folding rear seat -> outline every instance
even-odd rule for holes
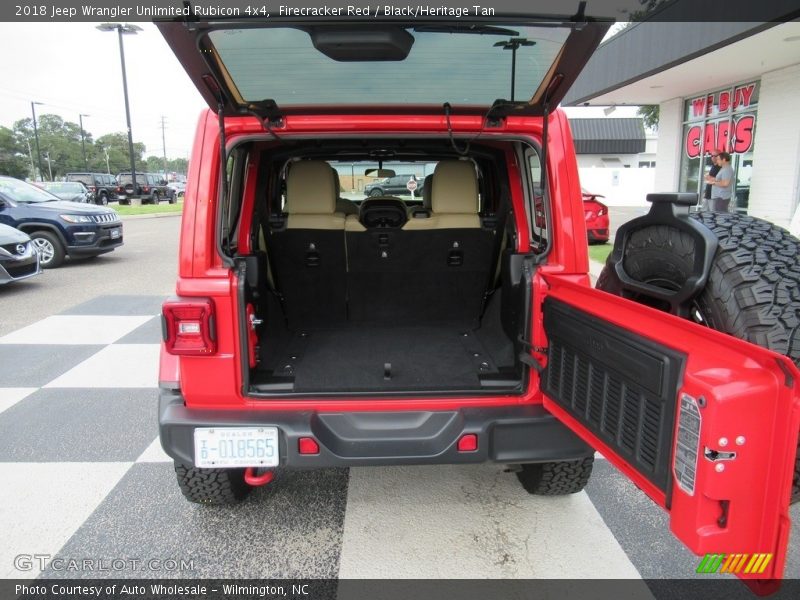
[[[291,165],[287,176],[285,217],[270,222],[270,230],[267,242],[270,261],[277,291],[281,294],[289,328],[294,329],[332,325],[346,320],[346,267],[344,237],[345,215],[335,212],[337,196],[333,171],[325,161],[300,161]]]
[[[348,290],[350,318],[354,320],[373,320],[399,324],[456,321],[463,324],[477,325],[490,277],[493,242],[493,231],[482,228],[478,212],[478,184],[474,164],[469,161],[443,161],[438,164],[433,176],[431,191],[432,212],[428,218],[409,218],[402,228],[363,228],[349,216],[346,236],[348,252]]]

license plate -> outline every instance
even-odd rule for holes
[[[117,196],[118,201],[119,200],[126,200],[127,198],[127,196],[123,194],[121,194]]]
[[[203,468],[273,467],[279,465],[278,436],[278,427],[254,427],[240,428],[218,427],[216,428],[195,428],[194,435],[195,467]]]
[[[120,229],[115,229],[111,230],[110,235],[111,239],[116,239],[120,237],[121,233]]]

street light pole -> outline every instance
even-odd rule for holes
[[[50,181],[53,181],[52,170],[50,155],[49,151],[45,153],[48,166],[49,177]]]
[[[33,124],[35,140],[35,144],[37,155],[37,159],[39,170],[39,178],[43,177],[43,173],[42,160],[39,143],[37,122],[36,117],[35,109],[35,105],[41,105],[41,102],[32,101],[31,105],[33,120]],[[36,180],[35,172],[34,174],[34,180]]]
[[[117,31],[118,35],[124,96],[129,150],[132,185],[135,195],[137,188],[136,183],[135,160],[134,154],[129,102],[123,40],[123,34],[129,34],[133,35],[142,30],[140,27],[130,24],[106,23],[96,26],[99,31]]]
[[[522,46],[534,46],[536,42],[534,41],[523,38],[512,38],[507,41],[496,42],[493,46],[499,47],[505,50],[512,50],[511,81],[511,96],[510,101],[514,103],[515,91],[516,67],[516,54],[518,49]]]
[[[85,114],[79,114],[79,118],[81,134],[81,139],[83,160],[85,169],[88,170],[88,164],[86,155],[85,144],[85,138],[83,124],[82,119],[84,116],[88,117],[91,115]]]

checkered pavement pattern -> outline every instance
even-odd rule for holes
[[[668,517],[603,459],[598,460],[588,489],[580,494],[555,498],[528,496],[512,475],[495,465],[332,469],[279,473],[274,483],[254,491],[243,504],[232,507],[204,507],[185,502],[177,487],[171,460],[163,453],[157,438],[157,376],[161,296],[102,296],[0,338],[0,578],[64,577],[365,578],[692,578],[699,561],[668,534]],[[126,567],[87,571],[47,568],[16,569],[14,556],[43,554],[67,560],[124,561]],[[800,544],[795,530],[788,559],[787,576],[800,577]],[[186,570],[160,571],[140,564],[150,560],[190,562]]]

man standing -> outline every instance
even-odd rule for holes
[[[718,212],[725,213],[729,212],[729,206],[732,195],[733,183],[733,169],[730,164],[731,160],[731,155],[727,152],[720,152],[718,156],[719,171],[713,176],[706,176],[706,182],[712,184],[710,205],[709,207],[712,212]]]
[[[703,201],[701,210],[710,210],[710,205],[712,185],[709,181],[709,176],[715,178],[720,168],[718,157],[720,152],[720,149],[713,149],[710,156],[712,164],[705,178],[706,183],[703,196]]]

